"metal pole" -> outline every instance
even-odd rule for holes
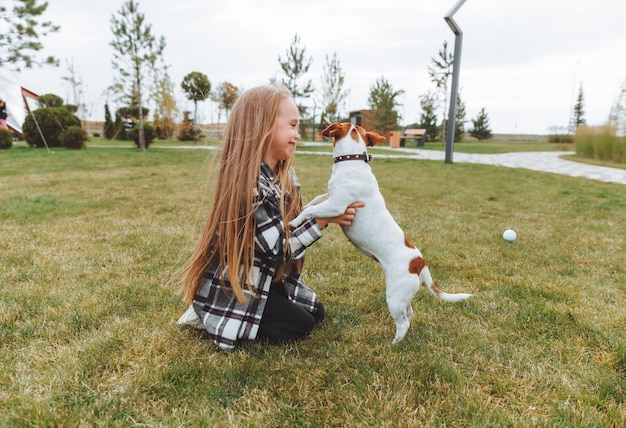
[[[455,46],[453,64],[453,70],[449,112],[446,133],[446,144],[445,163],[452,163],[453,159],[455,126],[456,122],[458,91],[458,84],[460,69],[462,42],[463,33],[452,17],[460,8],[464,4],[466,0],[461,0],[443,17],[455,35]]]

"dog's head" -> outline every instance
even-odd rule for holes
[[[368,146],[374,146],[385,141],[385,137],[373,132],[366,131],[362,127],[346,122],[341,123],[335,122],[323,130],[321,134],[322,135],[329,138],[333,138],[333,145],[336,145],[337,142],[347,136],[348,136],[357,143],[361,140]]]

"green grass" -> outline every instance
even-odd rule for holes
[[[413,325],[400,345],[391,346],[395,328],[386,308],[381,268],[349,245],[337,227],[331,225],[322,239],[308,250],[304,276],[327,306],[327,319],[305,342],[274,347],[252,342],[227,355],[218,351],[202,332],[176,326],[175,320],[187,307],[168,280],[190,254],[207,215],[211,189],[211,152],[154,147],[144,153],[122,148],[55,149],[54,153],[17,147],[0,155],[0,426],[477,426],[622,426],[626,412],[626,242],[626,186],[576,178],[482,165],[377,158],[372,165],[393,216],[423,253],[440,289],[476,294],[467,302],[452,304],[438,302],[423,289],[415,296]],[[306,201],[323,191],[331,168],[328,158],[300,154],[295,164]],[[515,228],[519,239],[511,245],[501,238],[503,229]]]

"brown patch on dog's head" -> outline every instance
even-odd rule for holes
[[[347,122],[341,123],[335,122],[327,127],[322,131],[321,135],[328,138],[333,138],[333,146],[340,139],[347,135],[351,126],[351,124]]]
[[[419,275],[424,267],[427,265],[422,257],[417,257],[413,259],[412,259],[409,264],[409,271],[410,273]]]
[[[336,144],[337,141],[349,134],[354,141],[359,142],[359,134],[367,146],[373,146],[381,143],[385,141],[384,137],[376,133],[367,131],[358,125],[353,125],[348,122],[343,122],[341,123],[335,122],[323,130],[321,134],[323,136],[334,139],[333,144]]]

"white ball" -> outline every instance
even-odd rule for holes
[[[503,239],[509,242],[511,242],[515,241],[517,236],[515,231],[510,229],[506,230],[505,230],[502,236],[503,236]]]

